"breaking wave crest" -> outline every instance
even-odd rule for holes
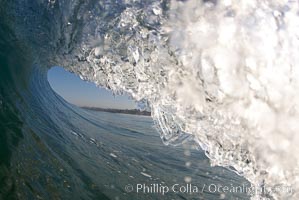
[[[235,3],[229,0],[219,1],[147,1],[146,3],[137,1],[52,1],[31,3],[23,0],[9,6],[17,12],[9,14],[15,17],[12,27],[17,37],[24,41],[29,46],[39,65],[48,67],[59,65],[87,80],[109,89],[116,93],[126,92],[139,102],[140,108],[150,108],[155,122],[165,144],[179,144],[188,138],[194,139],[206,153],[212,164],[229,167],[245,177],[253,184],[274,187],[278,185],[290,185],[293,189],[293,198],[298,198],[299,156],[295,153],[299,151],[298,122],[298,102],[299,76],[298,37],[299,30],[298,1],[249,1],[242,0]],[[287,198],[285,193],[278,191],[272,194],[272,198],[277,199]],[[48,16],[44,19],[38,19],[37,13]],[[40,13],[27,8],[33,5]]]

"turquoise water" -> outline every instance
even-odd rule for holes
[[[160,193],[136,192],[137,184],[159,184],[170,187],[176,184],[184,186],[189,183],[201,189],[206,185],[219,185],[233,187],[241,186],[249,182],[226,169],[219,167],[210,167],[209,160],[194,142],[190,141],[178,146],[167,146],[163,144],[150,117],[90,111],[84,110],[69,104],[52,91],[43,73],[33,68],[32,77],[28,82],[28,86],[18,85],[18,89],[1,99],[1,199],[217,199],[221,198],[221,193],[206,188],[202,191],[190,193],[178,193],[170,192],[164,195]],[[226,193],[225,199],[245,199],[249,197],[239,192],[234,193]],[[136,190],[129,192],[125,191],[128,184],[132,185]],[[2,81],[11,81],[8,74],[7,79],[1,71]],[[4,92],[13,91],[11,87],[5,87]],[[13,86],[4,82],[5,86]]]
[[[16,105],[20,111],[8,110],[6,101],[2,102],[1,117],[1,138],[1,174],[2,178],[1,189],[1,199],[116,199],[189,199],[201,197],[205,199],[218,199],[220,196],[219,192],[212,193],[207,190],[202,193],[186,194],[167,193],[164,197],[159,194],[138,194],[134,191],[129,193],[125,191],[125,185],[149,184],[182,185],[186,184],[185,177],[192,177],[192,184],[201,188],[206,184],[238,185],[247,184],[247,182],[232,172],[220,167],[212,168],[203,152],[197,149],[197,145],[191,142],[175,147],[164,145],[154,127],[153,121],[149,117],[89,111],[81,109],[69,104],[54,93],[44,78],[42,86],[47,95],[43,96],[36,91],[36,95],[24,94],[28,101],[23,105]],[[241,193],[228,193],[225,199],[231,199],[239,197],[246,198]],[[28,91],[35,91],[37,86],[31,83]]]
[[[76,107],[66,102],[52,90],[47,80],[47,71],[61,55],[65,55],[72,52],[83,33],[80,29],[81,23],[80,17],[82,12],[92,8],[96,1],[88,1],[88,3],[64,1],[51,4],[47,1],[10,1],[0,0],[0,11],[1,17],[0,26],[0,199],[141,199],[245,199],[249,197],[239,192],[233,193],[210,192],[207,188],[192,194],[170,192],[166,194],[136,191],[137,184],[159,184],[170,187],[175,184],[184,185],[191,183],[201,189],[206,185],[236,186],[248,183],[245,179],[224,168],[218,167],[210,167],[209,160],[191,139],[177,146],[166,146],[162,142],[151,118],[147,117],[87,111]],[[61,36],[65,33],[63,24],[64,16],[70,16],[78,28],[68,35]],[[107,12],[99,12],[99,16],[109,20],[114,17],[113,12],[123,9],[120,3],[107,1],[105,5],[119,5],[118,9],[113,7]],[[128,185],[133,186],[133,191],[126,191]],[[81,60],[75,56],[76,62]]]

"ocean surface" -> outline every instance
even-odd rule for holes
[[[240,192],[212,192],[226,184],[233,190],[236,185],[251,184],[257,189],[250,199],[299,199],[299,154],[298,120],[299,116],[299,56],[299,5],[297,1],[265,0],[216,1],[212,0],[172,0],[0,0],[0,199],[201,199],[245,199],[250,197]],[[151,110],[151,117],[136,116],[87,111],[67,103],[51,89],[47,79],[47,71],[54,66],[60,66],[86,80],[111,90],[116,94],[128,93],[142,110]],[[157,193],[152,190],[156,183],[160,189],[176,185],[192,184],[201,191],[194,194],[170,192],[161,196],[161,190]],[[150,191],[141,192],[136,190],[143,185]]]
[[[37,117],[30,119],[28,123],[32,123],[31,128],[22,128],[18,142],[10,159],[10,165],[3,169],[8,171],[1,170],[4,182],[1,188],[1,199],[8,199],[147,199],[221,199],[250,199],[240,189],[233,192],[222,192],[216,191],[216,187],[226,186],[230,188],[242,187],[250,184],[243,178],[238,176],[233,172],[221,167],[211,167],[208,159],[195,143],[190,141],[176,147],[165,146],[159,136],[150,117],[82,110],[66,103],[61,97],[56,96],[59,103],[65,110],[60,109],[57,115],[50,117],[44,113]],[[169,187],[169,191],[164,194],[158,189],[153,189],[155,184],[160,186]],[[137,192],[138,183],[153,188],[145,190],[141,189]],[[129,184],[133,189],[126,191]],[[7,151],[1,150],[2,153],[10,153]]]
[[[7,63],[2,58],[1,85],[1,145],[1,176],[0,199],[139,199],[221,199],[249,199],[241,190],[226,193],[216,190],[216,186],[234,188],[250,184],[243,178],[238,176],[233,172],[221,167],[211,167],[209,160],[196,143],[191,140],[177,146],[166,146],[162,141],[155,127],[153,120],[149,117],[84,110],[68,103],[59,96],[53,92],[43,74],[38,71],[34,71],[28,85],[19,85],[17,90],[21,93],[14,93],[11,80],[13,76],[6,67]],[[174,191],[169,191],[163,195],[161,190],[141,190],[137,193],[137,184],[144,184],[150,187],[157,185],[171,188],[175,186]],[[129,184],[134,190],[125,191]],[[186,187],[193,187],[192,191]],[[22,83],[22,79],[16,80]],[[179,188],[183,187],[181,192]]]

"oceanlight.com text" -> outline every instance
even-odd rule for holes
[[[288,195],[292,195],[292,188],[289,186],[281,185],[273,187],[259,186],[246,185],[246,184],[236,186],[232,185],[223,185],[210,183],[210,184],[197,185],[189,183],[187,184],[177,184],[169,185],[158,183],[144,184],[146,183],[139,183],[134,185],[132,184],[127,184],[124,189],[128,193],[134,192],[138,194],[156,194],[165,195],[169,193],[188,194],[198,194],[207,192],[210,193],[217,193],[221,194],[234,193],[242,193],[247,194],[251,196],[260,195],[269,195],[277,193]]]

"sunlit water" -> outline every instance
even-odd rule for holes
[[[164,143],[178,145],[191,139],[204,150],[212,165],[226,166],[243,176],[257,187],[265,187],[270,190],[260,194],[265,198],[279,199],[298,198],[298,148],[298,71],[298,30],[299,26],[297,1],[224,1],[122,1],[107,0],[103,1],[41,1],[24,0],[14,1],[1,0],[0,11],[3,18],[0,23],[1,94],[0,98],[2,155],[1,168],[1,185],[4,185],[3,194],[16,194],[16,185],[24,185],[27,189],[26,196],[47,190],[51,191],[57,188],[43,186],[51,179],[38,177],[39,169],[48,169],[49,177],[54,177],[55,181],[65,180],[56,176],[63,165],[63,177],[73,177],[73,182],[80,180],[78,184],[69,186],[87,198],[92,194],[85,193],[81,183],[89,176],[74,176],[75,169],[81,169],[74,166],[77,145],[68,145],[73,143],[68,134],[81,136],[76,130],[84,127],[82,115],[76,111],[77,118],[68,104],[62,101],[53,93],[46,80],[47,70],[53,66],[61,66],[79,75],[82,79],[92,81],[117,93],[126,92],[138,101],[141,108],[150,108],[155,125]],[[22,158],[35,165],[23,166],[15,172],[16,162]],[[82,148],[83,156],[87,157],[91,145]],[[32,185],[27,182],[35,177],[39,180]],[[291,193],[284,191],[289,187],[293,188]],[[114,153],[109,151],[109,156],[115,158]],[[15,179],[15,174],[24,178]],[[90,130],[85,130],[83,135],[88,134]],[[29,173],[21,173],[25,168]],[[252,198],[262,198],[258,195]],[[84,138],[89,141],[90,137]]]

